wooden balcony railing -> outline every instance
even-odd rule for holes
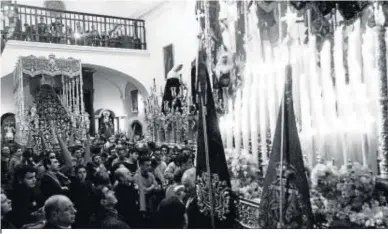
[[[3,17],[0,24],[1,35],[3,44],[8,40],[16,40],[73,45],[120,48],[146,50],[146,45],[145,24],[144,20],[133,19],[68,11],[63,11],[24,5],[10,5],[2,4],[1,11]]]

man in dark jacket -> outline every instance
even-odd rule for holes
[[[68,186],[70,183],[70,181],[66,176],[59,172],[59,163],[57,159],[53,157],[51,158],[45,159],[43,160],[43,164],[46,170],[45,174],[42,176],[41,181],[41,191],[45,199],[49,198],[50,196],[59,194],[66,195],[67,195],[69,190]]]
[[[140,215],[139,208],[139,195],[138,191],[133,182],[133,179],[130,171],[126,167],[122,166],[116,170],[115,175],[118,184],[115,189],[115,194],[117,198],[118,202],[117,201],[116,207],[118,214],[122,216],[126,223],[127,223],[133,228],[140,228],[141,219],[139,219]]]
[[[94,195],[94,202],[96,209],[95,215],[92,215],[90,222],[90,228],[99,229],[126,229],[130,228],[123,220],[118,213],[115,207],[117,203],[117,199],[113,191],[106,186],[100,186],[96,188],[95,187],[93,197]]]

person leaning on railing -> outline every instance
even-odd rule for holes
[[[40,17],[40,21],[36,26],[37,30],[36,41],[43,42],[47,42],[47,40],[48,30],[49,30],[47,25],[44,21],[44,20],[43,16]]]
[[[60,43],[63,35],[63,29],[64,25],[63,25],[61,20],[58,16],[55,21],[55,22],[52,23],[51,29],[53,38],[52,37],[52,42],[55,43]]]

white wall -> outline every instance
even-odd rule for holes
[[[94,74],[93,85],[94,83],[94,110],[103,109],[108,109],[114,112],[116,116],[124,116],[125,112],[122,99],[121,98],[121,94],[119,90],[115,84],[108,81],[109,77],[101,77],[97,74]]]
[[[123,76],[127,75],[127,80],[135,84],[142,93],[146,93],[152,82],[149,69],[147,69],[150,63],[150,57],[148,52],[143,50],[138,50],[111,48],[81,46],[52,44],[35,42],[15,41],[8,41],[1,58],[1,78],[13,72],[19,56],[26,56],[33,55],[38,57],[41,56],[48,58],[49,54],[53,54],[58,58],[68,58],[70,57],[81,60],[82,64],[90,64],[116,71]],[[123,88],[125,88],[125,83]]]
[[[164,86],[165,79],[164,74],[164,62],[163,47],[173,43],[174,57],[174,61],[175,65],[180,63],[184,64],[183,79],[187,83],[190,79],[191,60],[192,62],[195,58],[198,44],[196,37],[197,31],[197,22],[195,18],[195,1],[190,0],[186,1],[166,1],[166,3],[160,7],[151,11],[151,12],[143,17],[146,24],[146,33],[147,47],[150,54],[149,74],[150,78],[156,78],[157,88],[158,92],[161,86]]]
[[[8,112],[15,113],[16,110],[14,98],[12,89],[13,85],[13,78],[12,74],[2,78],[1,81],[1,95],[0,100],[1,98],[0,116]]]

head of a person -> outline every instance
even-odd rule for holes
[[[15,179],[17,184],[23,186],[27,188],[35,188],[37,180],[36,175],[37,177],[37,170],[33,167],[29,165],[19,164],[15,169],[15,175],[14,179]]]
[[[147,143],[148,149],[151,151],[155,151],[157,147],[156,146],[155,142],[150,141],[150,142]]]
[[[126,157],[127,156],[126,151],[127,150],[123,147],[121,146],[117,148],[118,152],[118,156],[121,157]]]
[[[65,227],[69,227],[74,223],[75,219],[76,212],[77,212],[71,200],[67,197],[63,195],[53,195],[47,199],[44,205],[44,212],[46,217],[46,221],[51,224],[57,226]]]
[[[190,154],[184,154],[182,153],[179,158],[180,160],[179,165],[180,163],[181,168],[184,170],[186,170],[193,167],[193,160]]]
[[[85,182],[87,177],[87,170],[85,166],[84,165],[80,165],[76,167],[75,171],[77,179],[81,182]]]
[[[111,143],[115,143],[115,136],[114,138],[113,136],[109,138],[109,142]]]
[[[196,193],[196,187],[195,183],[196,177],[196,172],[195,168],[191,168],[187,170],[183,173],[183,174],[181,182],[185,187],[187,193],[191,196],[195,195]]]
[[[59,144],[54,144],[53,149],[54,152],[60,152],[61,150],[61,149]]]
[[[141,172],[145,174],[152,171],[152,161],[150,157],[146,156],[142,156],[139,160],[139,164],[140,166]]]
[[[115,179],[120,183],[124,184],[128,184],[132,182],[133,180],[132,173],[124,166],[120,167],[115,171]]]
[[[57,172],[58,172],[60,168],[60,164],[58,160],[57,159],[57,158],[52,157],[54,158],[45,158],[43,161],[43,166],[44,166],[46,171]]]
[[[192,154],[192,150],[190,148],[186,147],[182,149],[182,153],[184,154],[188,154],[188,155]]]
[[[102,159],[100,155],[96,154],[98,155],[94,155],[92,158],[93,162],[97,165],[100,165],[102,163]]]
[[[174,193],[176,197],[178,197],[183,203],[183,201],[186,196],[186,187],[185,189],[184,185],[179,185],[175,187],[174,188]]]
[[[160,204],[156,214],[157,220],[158,228],[163,229],[179,229],[183,228],[187,226],[187,218],[185,205],[175,196],[172,196],[168,198],[163,200]]]
[[[8,146],[4,146],[2,149],[2,157],[6,156],[7,158],[10,154],[10,150]]]
[[[127,141],[127,137],[124,135],[122,136],[120,137],[122,138],[120,138],[122,142],[126,142]]]
[[[40,18],[40,23],[44,23],[44,19],[42,15]]]
[[[83,156],[82,155],[81,148],[76,148],[74,151],[73,155],[75,158],[79,158]]]
[[[129,155],[132,160],[137,161],[139,157],[139,153],[137,149],[133,147],[134,148],[130,148],[129,151]]]
[[[109,152],[110,152],[110,154],[111,156],[116,155],[117,155],[117,152],[115,147],[112,147]]]
[[[158,167],[159,164],[160,166],[161,159],[160,161],[160,156],[153,155],[151,158],[151,167],[154,169]]]
[[[179,153],[180,152],[179,148],[175,146],[172,150],[172,154],[171,152],[172,156],[172,157],[176,157]]]
[[[22,156],[23,153],[21,148],[17,148],[14,155],[18,157]]]
[[[47,157],[50,158],[56,158],[56,153],[52,151],[48,151],[47,153]]]
[[[1,214],[2,216],[10,212],[11,210],[12,212],[12,202],[11,200],[7,198],[6,194],[2,193],[1,194]]]
[[[99,186],[94,189],[94,196],[96,200],[97,204],[96,205],[100,206],[107,209],[113,209],[117,203],[118,202],[116,197],[114,191],[112,190],[107,186]]]
[[[162,153],[161,154],[161,149],[160,148],[156,148],[154,152],[155,155],[161,155]]]
[[[107,186],[111,185],[110,184],[110,180],[109,173],[107,171],[99,170],[98,169],[93,171],[95,171],[95,173],[93,177],[93,181],[96,186],[102,185]]]
[[[168,146],[166,145],[162,145],[160,149],[161,149],[161,154],[163,155],[167,155],[169,150]]]

